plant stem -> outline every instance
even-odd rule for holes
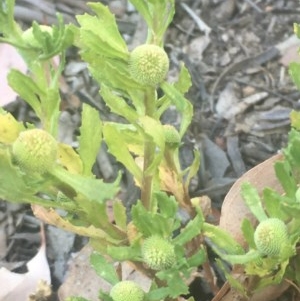
[[[141,200],[144,206],[147,210],[151,210],[152,204],[152,196],[153,176],[152,172],[149,172],[149,168],[152,162],[155,155],[155,150],[156,146],[154,142],[153,142],[151,138],[145,137],[144,154],[143,175],[141,191]],[[144,101],[145,107],[145,115],[149,117],[153,118],[155,113],[156,107],[155,100],[156,102],[156,90],[151,87],[146,89]]]

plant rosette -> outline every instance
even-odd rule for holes
[[[119,282],[113,286],[110,292],[110,296],[113,300],[114,301],[142,301],[144,298],[145,293],[144,292],[140,286],[134,282],[129,280],[127,281],[123,281]]]
[[[148,86],[155,86],[162,82],[165,78],[169,68],[169,60],[167,55],[165,51],[160,47],[156,45],[146,44],[137,47],[131,52],[129,62],[129,67],[130,73],[133,79],[137,82],[143,85]]]
[[[33,173],[38,173],[43,174],[51,170],[54,166],[57,158],[57,154],[58,148],[56,140],[47,132],[43,130],[39,129],[29,129],[31,130],[22,131],[12,145],[12,150],[13,158],[22,170],[28,174]]]
[[[142,246],[142,256],[144,261],[151,269],[156,270],[162,270],[167,269],[173,266],[176,260],[174,245],[166,239],[158,235],[153,235],[145,239]]]

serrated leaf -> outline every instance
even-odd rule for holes
[[[181,271],[180,271],[176,269],[169,269],[167,270],[158,272],[156,275],[160,280],[163,280],[167,282],[167,286],[170,288],[170,292],[169,296],[172,298],[176,298],[180,295],[187,294],[189,291],[188,287],[184,280],[182,278]]]
[[[165,300],[165,299],[169,294],[170,296],[170,288],[168,287],[163,287],[159,288],[150,290],[147,294],[147,301],[154,301],[161,300]]]
[[[257,191],[257,189],[248,182],[246,182],[241,185],[241,193],[244,200],[247,205],[251,211],[254,215],[260,222],[268,218],[263,208],[260,197]]]
[[[193,107],[191,103],[184,97],[182,93],[175,88],[175,86],[170,84],[166,82],[161,83],[161,87],[165,94],[176,107],[178,111],[182,114],[182,119],[179,133],[180,133],[181,138],[183,136],[191,122],[193,114]]]
[[[203,227],[203,232],[204,236],[208,238],[211,242],[212,243],[212,247],[216,250],[217,254],[222,254],[222,257],[224,253],[232,254],[243,254],[245,253],[241,245],[235,241],[235,239],[228,233],[220,228],[210,224],[204,222]]]
[[[95,252],[93,252],[90,257],[90,262],[92,267],[96,272],[99,276],[111,284],[114,285],[119,282],[119,279],[115,269],[113,266],[113,263],[108,262],[107,258],[106,258],[99,253]]]
[[[187,225],[181,230],[180,234],[173,239],[174,244],[177,244],[182,246],[193,239],[195,237],[201,233],[204,220],[200,213],[197,213],[193,220],[189,221]]]
[[[155,199],[156,197],[158,207],[161,215],[165,216],[167,218],[175,218],[178,208],[178,204],[173,196],[168,196],[165,192],[159,191],[160,192],[155,192]]]
[[[118,185],[119,183],[119,178],[113,183],[104,183],[102,180],[83,176],[78,174],[73,174],[60,167],[55,167],[51,172],[52,175],[62,182],[68,185],[88,199],[88,200],[97,202],[101,204],[109,199],[113,199],[119,189]]]
[[[164,237],[168,237],[172,234],[173,226],[173,219],[168,219],[157,213],[153,213],[146,210],[142,203],[139,200],[136,205],[132,207],[131,213],[132,217],[132,220],[134,224],[142,234],[146,237],[156,234],[158,234]]]
[[[39,118],[42,115],[40,102],[39,95],[45,95],[45,93],[39,89],[39,88],[35,82],[29,77],[17,70],[11,70],[7,77],[9,85],[10,85],[15,92],[31,106]]]
[[[137,261],[141,260],[141,254],[140,247],[137,245],[132,245],[128,247],[124,246],[119,246],[115,247],[113,246],[108,246],[107,250],[107,254],[117,261],[126,261],[128,260]]]
[[[109,149],[109,152],[116,157],[116,159],[120,162],[132,173],[136,180],[140,183],[142,182],[142,172],[136,163],[134,159],[128,150],[127,145],[122,136],[122,132],[118,130],[118,125],[111,123],[105,123],[103,127],[103,135]],[[116,145],[116,140],[118,142]]]
[[[274,166],[276,176],[280,182],[287,196],[293,198],[297,190],[297,184],[294,177],[293,178],[292,170],[288,162],[284,161],[279,161],[281,162],[276,162]],[[298,143],[298,146],[300,146],[300,143]],[[292,153],[292,149],[291,152],[289,153]]]
[[[265,209],[270,217],[280,219],[284,221],[288,219],[290,217],[284,212],[283,212],[281,207],[281,203],[284,199],[280,194],[270,188],[265,188],[263,191],[263,200],[265,208]]]
[[[113,203],[113,205],[114,219],[117,226],[123,230],[126,231],[127,221],[126,209],[122,202],[123,201],[117,200]]]
[[[118,96],[110,90],[107,86],[103,85],[101,87],[100,93],[106,103],[112,112],[122,116],[123,117],[133,124],[136,123],[136,122],[139,117],[136,111],[126,103],[126,102],[122,97]]]
[[[83,175],[88,175],[86,176],[92,175],[92,168],[95,162],[100,146],[102,139],[102,124],[99,116],[99,112],[97,110],[86,104],[83,104],[82,111],[82,120],[80,128],[80,136],[78,137],[79,145],[79,149],[78,151],[83,164]]]
[[[100,45],[103,42],[107,43],[111,50],[115,50],[119,52],[120,58],[127,58],[127,46],[118,29],[114,15],[110,11],[108,7],[100,3],[90,3],[88,4],[97,15],[97,18],[86,14],[82,16],[78,16],[77,18],[82,28],[91,32],[95,34],[98,39]],[[115,56],[115,53],[112,54]],[[105,28],[105,30],[102,29]]]

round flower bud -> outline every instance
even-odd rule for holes
[[[110,296],[113,300],[114,301],[142,301],[144,298],[144,292],[141,287],[134,282],[132,281],[122,281],[113,286],[110,292]]]
[[[144,261],[151,269],[156,270],[161,270],[169,268],[175,263],[176,259],[174,245],[164,238],[158,235],[152,235],[143,242],[142,249],[142,256]]]
[[[254,241],[256,245],[257,249],[262,255],[273,256],[278,256],[284,246],[288,244],[288,233],[287,228],[284,222],[277,218],[269,218],[259,223],[255,231],[254,236]]]
[[[33,32],[33,27],[31,27],[29,28],[23,32],[22,37],[25,42],[29,45],[33,47],[39,48],[38,47],[40,46],[38,42],[35,38]],[[39,25],[39,29],[40,28],[42,32],[47,32],[51,35],[53,30],[52,27],[45,25]]]
[[[143,85],[154,86],[162,82],[165,78],[169,68],[169,60],[167,55],[165,51],[160,47],[156,45],[146,44],[137,47],[131,52],[129,62],[130,73],[133,79],[137,82]]]
[[[22,170],[28,173],[32,173],[37,172],[42,174],[50,170],[54,165],[56,161],[57,153],[57,143],[55,139],[47,132],[43,130],[39,129],[31,129],[26,131],[22,131],[14,142],[12,146],[12,150],[13,156],[15,160]]]
[[[174,148],[178,147],[180,145],[181,139],[179,134],[175,127],[171,125],[163,125],[164,134],[165,138],[165,143],[166,141],[167,146]]]

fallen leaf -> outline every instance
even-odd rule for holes
[[[243,199],[241,195],[241,184],[247,181],[251,183],[258,191],[261,194],[264,188],[268,187],[272,188],[280,193],[283,191],[281,186],[276,177],[273,165],[276,162],[281,160],[283,155],[281,154],[277,154],[251,169],[236,181],[229,191],[224,200],[221,211],[220,223],[219,226],[231,234],[234,239],[244,247],[246,247],[246,243],[241,228],[241,224],[244,219],[247,218],[254,224],[256,223],[256,219],[250,211]]]

